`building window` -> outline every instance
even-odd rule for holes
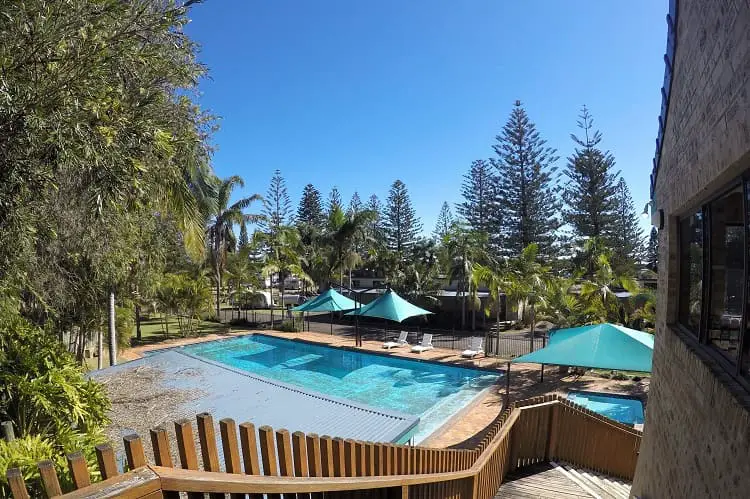
[[[357,288],[360,287],[360,280],[352,280],[351,285],[353,288]]]
[[[700,327],[703,291],[702,287],[703,275],[703,215],[700,211],[680,221],[680,282],[679,309],[679,322],[696,335],[700,334]]]
[[[678,320],[683,327],[696,335],[699,343],[732,375],[750,388],[750,261],[750,171],[742,180],[693,214],[679,221],[680,287],[679,291]]]
[[[735,363],[738,359],[742,321],[744,277],[744,210],[742,185],[738,185],[727,194],[709,203],[710,234],[709,238],[710,272],[710,303],[708,311],[708,327],[707,342]]]

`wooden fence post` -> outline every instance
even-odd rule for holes
[[[198,470],[198,464],[191,421],[187,419],[182,419],[174,423],[180,461],[182,469],[194,470]],[[191,492],[187,494],[189,499],[204,499],[203,493]]]
[[[254,475],[260,475],[260,467],[258,457],[258,449],[255,428],[252,423],[246,422],[239,425],[240,431],[240,438],[242,450],[244,470],[245,474]],[[249,494],[249,499],[263,499],[263,494]]]
[[[114,452],[110,444],[102,444],[95,447],[97,458],[98,467],[103,480],[111,478],[118,475],[118,472]]]
[[[37,464],[47,497],[54,497],[62,494],[62,492],[54,465],[54,463],[50,460],[46,460]]]
[[[67,455],[67,459],[70,473],[75,489],[80,489],[88,486],[91,484],[86,461],[82,453],[80,451]]]
[[[30,499],[22,473],[19,468],[12,468],[7,470],[6,477],[9,483],[12,496],[15,499]]]
[[[145,455],[142,442],[140,438],[137,434],[131,434],[124,437],[123,439],[129,471],[146,465]]]

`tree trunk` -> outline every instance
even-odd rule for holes
[[[97,336],[97,369],[103,369],[103,339],[102,328],[99,326]]]
[[[142,338],[141,323],[141,313],[140,304],[136,302],[135,307],[135,312],[136,334],[137,341],[140,342]]]
[[[117,362],[116,358],[117,354],[116,322],[115,309],[115,295],[113,291],[109,295],[108,318],[109,342],[109,346],[110,366],[114,366]]]
[[[466,294],[465,287],[462,282],[461,290],[462,290],[461,313],[461,329],[462,331],[466,329],[465,325],[466,317]]]
[[[216,274],[216,278],[217,276],[216,283],[216,318],[218,322],[221,322],[220,309],[220,301],[221,279],[221,274],[217,267]]]
[[[499,351],[500,341],[500,295],[498,289],[498,300],[496,306],[496,322],[497,334],[495,354],[498,355]]]
[[[284,291],[285,293],[284,284],[284,277],[283,273],[279,272],[280,288],[280,296],[282,312],[282,318],[281,322],[283,323],[286,317],[285,314],[286,306],[284,300]]]

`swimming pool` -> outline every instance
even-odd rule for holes
[[[605,416],[625,424],[633,425],[638,424],[643,424],[644,420],[644,416],[643,403],[639,398],[623,395],[602,393],[598,392],[576,391],[570,391],[566,397],[573,402]]]
[[[376,408],[396,411],[420,417],[420,421],[412,436],[416,442],[421,441],[440,427],[453,415],[467,405],[481,392],[498,381],[500,375],[493,372],[412,360],[324,346],[257,334],[224,340],[190,345],[179,348],[184,353],[244,371],[304,388],[305,390],[355,401]]]

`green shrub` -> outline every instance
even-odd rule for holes
[[[20,442],[4,448],[5,466],[24,466],[31,461],[34,465],[40,456],[55,460],[62,485],[69,484],[64,455],[77,450],[83,450],[91,467],[95,462],[94,445],[103,441],[102,429],[108,422],[107,414],[110,404],[102,385],[85,378],[83,369],[65,349],[55,336],[45,332],[14,313],[0,311],[0,421],[11,420],[14,425],[15,432]],[[0,483],[5,480],[4,472],[0,477]]]
[[[290,320],[284,320],[282,323],[277,325],[274,329],[278,331],[285,332],[300,332],[302,329],[302,320],[294,322]]]
[[[611,379],[620,381],[624,380],[628,380],[629,378],[626,374],[616,371],[614,371],[611,377]]]
[[[11,442],[0,441],[0,497],[10,497],[10,491],[5,480],[7,470],[11,468],[19,468],[22,473],[31,497],[43,497],[43,491],[41,486],[37,463],[44,460],[55,459],[56,453],[52,443],[38,435],[19,438]]]

